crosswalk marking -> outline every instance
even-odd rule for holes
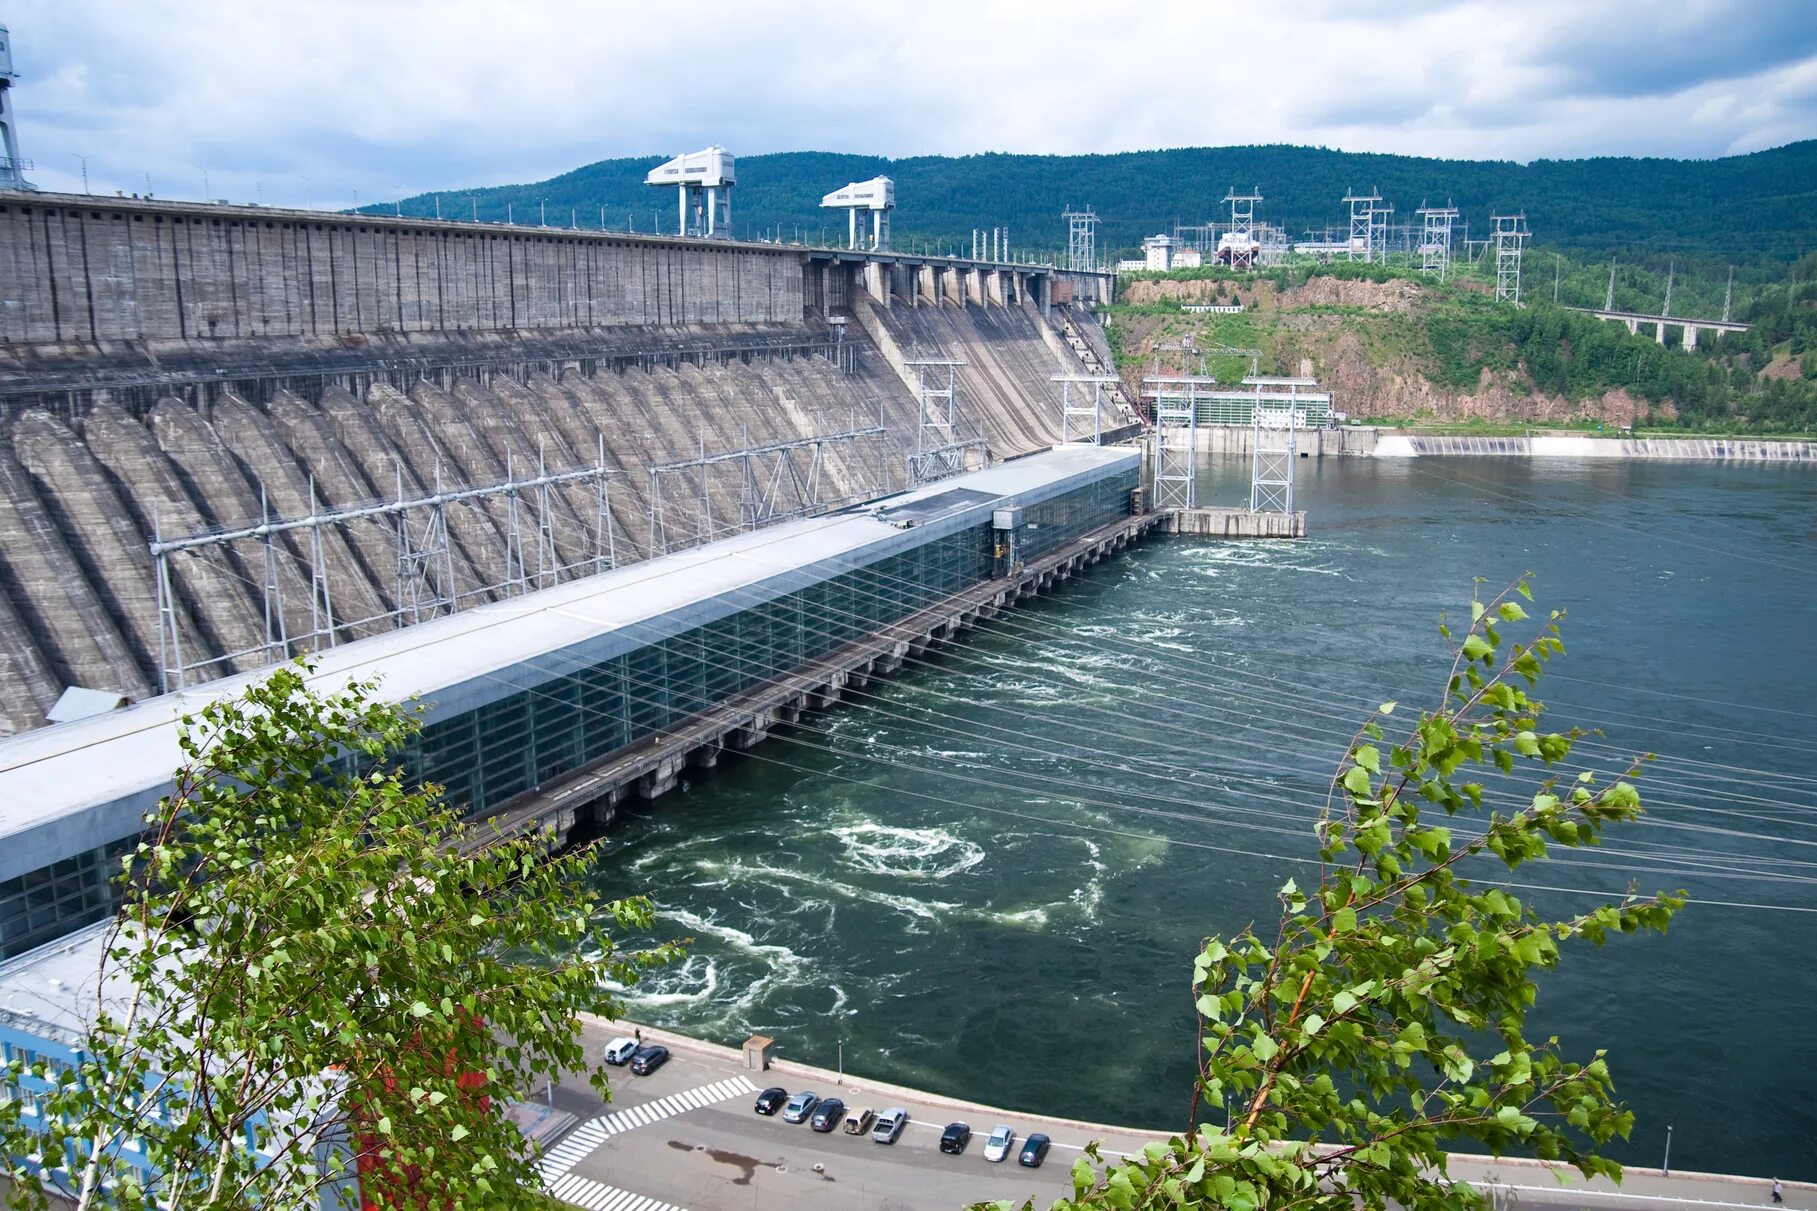
[[[562,1201],[594,1211],[683,1211],[678,1207],[647,1196],[640,1195],[569,1173],[549,1187],[549,1193]]]
[[[678,1207],[606,1185],[570,1172],[578,1162],[594,1151],[610,1136],[736,1097],[754,1094],[758,1087],[741,1075],[643,1103],[637,1106],[596,1116],[573,1129],[559,1144],[545,1153],[537,1166],[546,1190],[557,1199],[595,1211],[683,1211]]]

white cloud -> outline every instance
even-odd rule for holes
[[[927,0],[891,7],[827,0],[769,3],[544,0],[510,7],[477,0],[16,0],[7,11],[23,81],[16,95],[25,150],[44,186],[75,186],[81,154],[97,189],[121,188],[195,197],[205,168],[215,195],[341,204],[427,189],[537,179],[607,156],[674,152],[718,140],[743,153],[806,148],[902,155],[983,151],[1102,152],[1162,146],[1286,142],[1424,155],[1526,159],[1594,154],[1720,155],[1817,135],[1817,22],[1786,21],[1785,0],[1633,0],[1587,17],[1579,0],[1254,3],[1250,0],[1172,0],[1122,8],[1069,0]]]

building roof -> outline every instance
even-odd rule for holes
[[[112,920],[97,923],[0,963],[0,1024],[77,1048],[95,1017],[101,962]],[[111,973],[107,989],[108,1000],[121,1010],[130,983]]]
[[[418,696],[434,711],[466,711],[563,675],[581,661],[595,663],[983,521],[1002,498],[1028,505],[1139,464],[1139,454],[1129,449],[1071,444],[828,515],[790,521],[315,653],[311,685],[328,692],[356,679],[381,678],[380,695],[395,702]],[[181,761],[177,721],[213,701],[235,697],[264,675],[254,671],[159,696],[110,713],[36,730],[0,741],[0,880],[134,833],[165,791]],[[968,491],[974,503],[939,509],[925,520],[915,520],[916,505]]]

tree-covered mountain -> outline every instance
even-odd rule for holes
[[[896,159],[815,151],[740,157],[733,219],[742,237],[831,238],[844,227],[844,216],[818,208],[820,197],[851,181],[886,173],[897,182],[896,244],[968,249],[973,229],[1007,226],[1015,249],[1045,255],[1065,245],[1064,207],[1091,205],[1102,218],[1100,250],[1134,249],[1144,235],[1225,216],[1221,200],[1230,187],[1259,189],[1265,199],[1257,214],[1299,238],[1305,231],[1341,228],[1348,218],[1342,195],[1375,188],[1405,222],[1422,203],[1460,206],[1472,239],[1485,235],[1491,212],[1524,211],[1536,245],[1563,248],[1586,258],[1624,252],[1643,260],[1679,257],[1709,265],[1736,262],[1768,279],[1817,242],[1817,141],[1804,141],[1771,150],[1712,160],[1606,158],[1532,161],[1458,161],[1278,145],[1175,149],[1085,156],[987,154]],[[603,160],[542,182],[420,195],[397,204],[406,214],[505,219],[550,225],[675,230],[675,196],[643,185],[644,174],[665,156]],[[364,208],[378,214],[394,209],[388,202]]]

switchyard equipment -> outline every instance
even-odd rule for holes
[[[848,210],[848,248],[887,251],[890,246],[890,222],[895,203],[893,180],[886,176],[878,176],[865,181],[851,183],[825,196],[820,204],[822,208]],[[868,234],[862,229],[860,215],[863,211],[869,214]]]
[[[1061,444],[1087,442],[1101,445],[1104,400],[1103,393],[1106,386],[1120,385],[1122,379],[1113,375],[1058,375],[1050,380],[1062,385],[1062,421]],[[1084,403],[1085,387],[1090,387],[1090,403]],[[1077,400],[1073,394],[1074,386],[1081,388]]]
[[[1448,204],[1442,207],[1422,206],[1414,213],[1424,221],[1419,249],[1422,271],[1436,274],[1442,283],[1447,279],[1450,253],[1452,228],[1461,212],[1454,206]]]
[[[1521,278],[1524,244],[1530,235],[1523,212],[1512,214],[1492,214],[1494,244],[1496,259],[1496,300],[1509,301],[1518,306],[1521,300]]]
[[[1215,377],[1200,375],[1158,375],[1143,378],[1145,393],[1154,399],[1154,437],[1152,468],[1152,501],[1156,510],[1189,510],[1197,507],[1196,474],[1198,417],[1202,399],[1218,384]]]
[[[21,158],[17,141],[16,122],[12,102],[12,86],[16,76],[13,67],[10,36],[6,27],[0,24],[0,189],[28,190],[32,188],[23,175],[32,165]]]
[[[1261,248],[1256,235],[1255,207],[1263,199],[1257,188],[1245,194],[1238,194],[1232,187],[1224,200],[1230,205],[1231,221],[1229,229],[1218,240],[1216,258],[1233,269],[1249,270],[1255,266]]]
[[[1349,261],[1370,262],[1374,260],[1378,222],[1377,213],[1383,199],[1373,188],[1368,196],[1348,192],[1342,200],[1350,206],[1349,239],[1347,247]]]
[[[1097,267],[1095,244],[1095,230],[1100,217],[1088,206],[1081,210],[1075,210],[1069,207],[1063,212],[1063,217],[1068,223],[1069,237],[1067,269],[1084,272],[1095,272]]]
[[[657,187],[675,187],[678,191],[678,234],[684,236],[719,237],[730,238],[732,228],[731,213],[731,190],[735,182],[735,158],[723,146],[715,145],[702,150],[678,156],[650,171],[646,177],[646,185]]]

